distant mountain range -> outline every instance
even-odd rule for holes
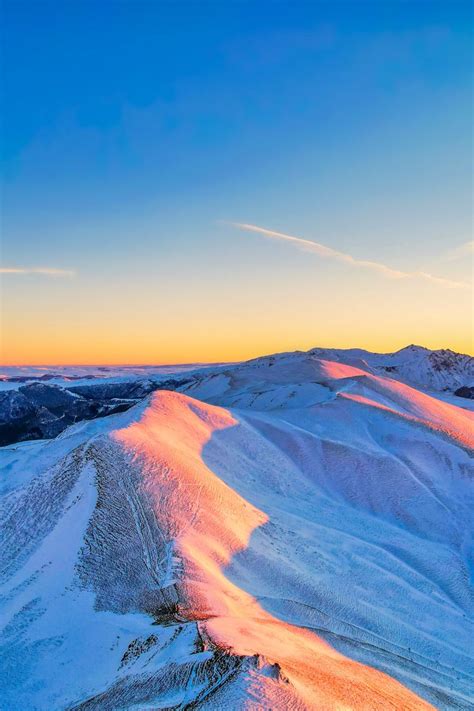
[[[307,352],[294,352],[266,356],[238,364],[201,366],[174,366],[63,367],[49,371],[45,368],[4,368],[1,383],[4,389],[0,391],[0,446],[22,440],[54,437],[74,422],[101,417],[127,409],[156,389],[174,389],[195,394],[210,392],[211,401],[213,388],[221,388],[224,382],[241,378],[247,372],[254,390],[259,377],[266,367],[276,365],[289,371],[297,369],[296,382],[300,381],[302,369],[306,370],[319,360],[326,360],[350,365],[366,373],[387,376],[429,391],[446,393],[467,399],[474,398],[474,358],[447,350],[430,350],[419,346],[411,345],[395,353],[378,354],[359,349],[330,349],[314,348]],[[231,403],[237,405],[238,398]]]

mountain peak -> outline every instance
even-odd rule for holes
[[[422,353],[420,352],[426,353],[430,351],[430,349],[426,348],[426,347],[415,344],[410,344],[393,353],[396,354],[408,352],[415,353],[415,352]]]

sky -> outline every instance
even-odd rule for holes
[[[2,70],[1,359],[2,364],[79,364],[168,363],[233,361],[273,352],[316,347],[358,347],[387,352],[411,343],[473,353],[472,246],[472,10],[469,2],[455,1],[253,2],[160,1],[6,0],[3,4]]]

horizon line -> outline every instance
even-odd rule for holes
[[[288,353],[306,353],[318,349],[332,351],[339,351],[358,350],[377,355],[387,355],[394,354],[411,347],[422,349],[432,352],[441,351],[450,351],[457,354],[474,358],[474,352],[463,352],[447,347],[434,348],[412,343],[387,351],[369,349],[357,346],[344,347],[330,346],[313,346],[308,349],[295,348],[290,350],[280,350],[268,352],[242,359],[219,361],[193,361],[158,363],[142,362],[123,362],[119,363],[101,362],[76,363],[72,362],[62,363],[55,362],[47,363],[0,363],[0,368],[51,368],[76,367],[91,368],[95,367],[126,368],[140,367],[147,368],[159,368],[181,366],[205,366],[232,365],[270,356]]]

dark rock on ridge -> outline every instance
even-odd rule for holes
[[[459,397],[461,397],[469,399],[474,399],[474,386],[468,387],[470,386],[462,386],[456,390],[454,394]]]

